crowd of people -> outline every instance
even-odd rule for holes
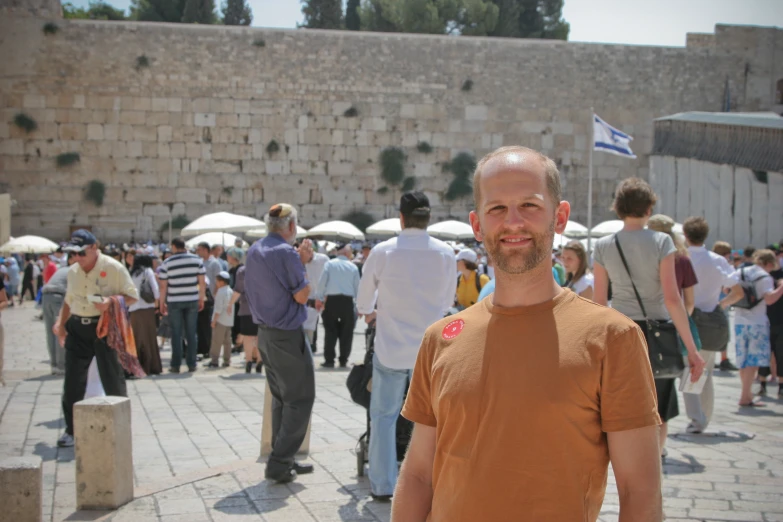
[[[545,515],[544,505],[554,505],[580,519],[597,517],[610,456],[619,483],[660,488],[659,465],[666,455],[667,423],[679,414],[676,377],[658,368],[652,351],[662,330],[676,331],[682,381],[701,382],[698,391],[683,394],[690,434],[706,431],[714,409],[713,367],[740,372],[739,408],[763,407],[768,384],[777,382],[783,399],[783,252],[780,245],[737,251],[721,240],[708,249],[709,223],[699,216],[686,219],[679,237],[669,216],[653,214],[657,197],[647,182],[633,177],[620,182],[612,208],[624,225],[621,231],[599,239],[590,253],[579,240],[553,248],[554,233],[563,231],[571,209],[561,198],[558,169],[551,159],[524,147],[504,147],[484,157],[474,174],[475,209],[469,218],[479,245],[472,247],[441,242],[426,233],[432,211],[426,194],[407,191],[400,199],[401,234],[376,244],[339,244],[330,252],[319,252],[318,242],[296,240],[297,212],[291,204],[275,204],[265,218],[269,234],[246,249],[199,243],[192,253],[180,237],[167,244],[103,248],[92,233],[80,229],[58,252],[37,258],[10,256],[1,262],[5,291],[0,290],[0,310],[28,297],[40,301],[53,374],[65,374],[63,405],[67,428],[58,444],[73,446],[72,407],[83,397],[88,365],[95,358],[106,393],[125,396],[125,379],[162,373],[161,348],[170,340],[169,372],[196,371],[199,358],[210,371],[231,366],[231,352],[244,351],[244,371],[266,372],[272,396],[273,448],[265,470],[268,479],[286,483],[314,469],[293,459],[306,434],[315,395],[314,361],[319,320],[323,323],[323,368],[348,367],[357,323],[362,317],[375,331],[370,404],[369,474],[372,498],[381,501],[395,498],[392,520],[424,520],[431,511],[440,519],[491,518],[492,503],[474,500],[493,497],[497,472],[512,471],[513,487],[541,490],[513,509]],[[115,306],[126,307],[136,350],[117,350],[99,335],[99,320]],[[398,468],[395,428],[400,414],[416,424],[402,472]],[[733,306],[736,368],[728,361],[729,326],[728,311]],[[660,510],[647,499],[626,504],[628,510]],[[499,506],[498,518],[508,518],[509,506]],[[558,485],[537,482],[544,476],[558,479]],[[534,442],[516,444],[522,431]]]

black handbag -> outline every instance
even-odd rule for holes
[[[729,323],[724,311],[719,306],[711,312],[707,313],[696,308],[692,314],[692,318],[696,325],[702,343],[701,350],[716,352],[722,351],[726,348],[730,338]]]
[[[648,354],[654,378],[659,379],[670,379],[681,377],[685,368],[685,363],[679,345],[679,338],[674,324],[670,321],[661,321],[648,318],[640,296],[634,283],[626,260],[616,234],[613,239],[617,246],[619,255],[629,277],[638,303],[647,324],[646,340],[648,347]]]

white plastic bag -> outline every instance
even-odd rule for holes
[[[89,398],[106,396],[101,380],[97,365],[97,361],[94,356],[88,370],[87,384],[84,399],[89,399]]]

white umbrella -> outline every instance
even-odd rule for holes
[[[321,241],[316,242],[319,248],[319,251],[327,254],[333,250],[337,247],[337,244],[333,242],[323,240]]]
[[[621,220],[609,220],[598,224],[592,229],[590,235],[594,238],[598,238],[613,234],[620,231],[624,226],[624,222]]]
[[[397,218],[384,219],[372,225],[366,229],[366,234],[377,236],[392,237],[398,235],[402,231],[400,220],[397,216]]]
[[[186,247],[189,249],[195,248],[199,243],[204,242],[208,243],[210,246],[221,245],[225,248],[234,247],[237,237],[229,233],[217,232],[208,232],[189,239],[186,243]],[[243,241],[243,248],[247,248],[249,247],[248,243]]]
[[[260,238],[268,236],[268,231],[265,225],[263,226],[249,230],[244,234],[248,237],[255,238]],[[307,230],[297,225],[297,233],[296,237],[299,238],[306,237]]]
[[[570,238],[580,238],[587,237],[588,233],[588,228],[585,226],[577,222],[568,220],[567,224],[563,233],[564,236],[568,236]]]
[[[307,237],[320,236],[327,237],[332,239],[349,240],[355,240],[362,241],[365,237],[361,231],[351,223],[344,221],[330,221],[316,226],[307,231]]]
[[[264,222],[248,216],[244,216],[225,212],[219,212],[206,215],[200,217],[182,229],[182,236],[194,236],[200,234],[211,232],[242,232],[261,227],[265,227]]]
[[[559,234],[555,233],[554,236],[553,244],[553,248],[558,248],[568,243],[570,240],[569,238]]]
[[[55,252],[58,249],[59,245],[45,238],[32,235],[27,235],[12,239],[0,247],[0,252],[5,253],[34,254],[43,254]]]
[[[457,239],[475,239],[472,227],[469,224],[452,220],[448,220],[432,225],[427,228],[427,232],[432,236],[441,239],[448,239],[452,240]]]

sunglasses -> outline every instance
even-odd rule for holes
[[[71,253],[78,257],[85,257],[87,254],[89,250],[89,247],[84,250]]]

